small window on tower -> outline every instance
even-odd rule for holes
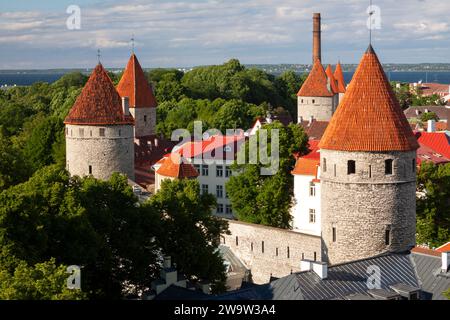
[[[99,131],[99,136],[104,137],[105,135],[105,128],[100,128]]]
[[[119,136],[121,136],[121,130],[119,128]]]
[[[332,241],[335,242],[336,242],[336,229],[334,226],[332,229]]]
[[[79,130],[79,135],[80,137],[84,137],[84,130],[85,129],[81,128]]]
[[[238,236],[236,236],[236,246],[240,245],[239,244]]]
[[[388,228],[385,233],[385,244],[388,245],[390,244],[390,231]]]
[[[144,115],[144,122],[147,122],[147,115]]]
[[[264,253],[264,241],[262,241],[261,246],[262,253]]]
[[[93,174],[92,173],[92,167],[93,166],[89,165],[89,175]]]
[[[327,170],[327,165],[326,158],[324,158],[323,161],[323,172],[326,172]]]
[[[349,160],[348,163],[348,175],[353,174],[357,173],[356,172],[356,164],[354,160]]]
[[[389,159],[385,160],[385,174],[387,175],[391,175],[393,172],[393,161],[392,159]]]
[[[312,99],[312,103],[315,104],[315,99]]]
[[[412,159],[412,172],[415,172],[416,170],[416,159]]]

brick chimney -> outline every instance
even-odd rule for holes
[[[320,13],[314,13],[313,16],[313,60],[312,62],[313,66],[316,59],[320,59],[321,61],[321,17]]]

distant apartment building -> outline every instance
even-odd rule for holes
[[[171,162],[168,158],[172,157],[174,153],[181,157],[183,165],[182,172],[187,172],[178,175],[177,178],[184,178],[188,174],[190,179],[195,176],[199,183],[201,193],[208,193],[214,195],[217,200],[217,206],[214,213],[221,218],[234,219],[232,206],[227,194],[226,185],[233,173],[230,166],[236,161],[236,154],[241,144],[245,142],[245,138],[243,134],[241,135],[227,136],[215,135],[201,141],[197,141],[187,142],[174,148],[171,154],[167,154],[164,158],[157,162],[153,167],[155,171],[155,192],[161,188],[161,181],[167,177],[161,171],[163,164]],[[174,173],[182,171],[172,170]]]

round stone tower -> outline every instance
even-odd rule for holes
[[[134,134],[136,139],[147,137],[155,134],[156,120],[156,109],[157,103],[151,87],[148,82],[135,54],[133,53],[130,58],[122,77],[117,87],[117,90],[121,97],[128,97],[130,105],[130,112],[134,120],[135,127],[134,130]]]
[[[66,126],[66,167],[70,174],[81,176],[92,175],[97,178],[106,180],[115,172],[126,174],[130,180],[134,180],[134,144],[133,119],[129,113],[128,98],[121,99],[112,82],[101,64],[98,64],[69,113],[64,122]]]
[[[371,45],[366,52],[341,103],[329,124],[319,145],[321,160],[323,257],[331,264],[366,258],[389,251],[406,251],[415,246],[416,216],[416,153],[418,143],[405,117],[388,81],[376,54]]]
[[[298,93],[298,123],[305,121],[309,121],[313,119],[320,121],[329,121],[334,113],[338,104],[339,98],[338,93],[333,91],[333,87],[335,87],[335,82],[328,77],[319,59],[318,58],[315,62],[311,71]]]

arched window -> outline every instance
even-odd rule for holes
[[[393,161],[392,159],[389,159],[385,160],[385,173],[386,175],[390,175],[393,174]]]
[[[356,172],[356,164],[354,160],[349,160],[347,165],[348,171],[348,175],[353,174],[357,173]]]

